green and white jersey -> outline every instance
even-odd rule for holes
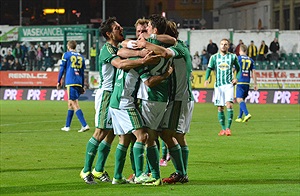
[[[192,63],[189,50],[185,44],[180,40],[178,40],[176,44],[170,48],[175,54],[173,65],[174,70],[172,75],[170,76],[171,80],[172,88],[171,86],[170,100],[182,101],[185,100],[193,101],[194,100],[192,92],[191,78],[192,68]]]
[[[143,74],[141,77],[142,80],[137,96],[140,99],[147,100],[151,101],[166,102],[168,101],[169,93],[168,94],[169,83],[168,79],[167,79],[163,81],[159,84],[153,87],[149,87],[144,83],[149,77],[159,75],[165,73],[166,69],[169,65],[170,64],[172,64],[173,58],[167,59],[161,58],[161,60],[158,65],[152,66],[147,66],[149,74]],[[150,42],[157,45],[163,45],[162,43],[155,39],[148,39],[146,40]]]
[[[168,79],[164,80],[159,84],[155,86],[151,87],[148,87],[144,82],[150,78],[152,76],[160,75],[166,72],[166,68],[171,64],[172,64],[173,58],[169,59],[161,58],[161,60],[159,64],[154,66],[147,66],[147,72],[140,76],[142,80],[138,91],[137,98],[144,100],[154,101],[161,102],[167,102],[168,100],[169,95],[168,91],[169,85]]]
[[[139,86],[140,75],[142,75],[144,71],[145,67],[138,67],[133,69],[127,70],[117,69],[116,71],[116,75],[113,93],[112,94],[110,102],[110,107],[118,109],[125,109],[136,108],[135,104],[136,96]]]
[[[101,49],[99,57],[99,67],[100,81],[99,88],[105,90],[109,91],[113,91],[114,80],[115,72],[116,69],[111,63],[112,60],[117,57],[117,54],[118,48],[115,47],[109,43],[106,42]]]
[[[213,55],[212,55],[209,61],[208,68],[215,71],[216,76],[215,87],[217,87],[228,84],[231,84],[234,77],[233,69],[235,68],[239,69],[239,65],[237,56],[234,54],[230,53],[224,54],[226,55],[221,55],[221,53],[217,53]]]

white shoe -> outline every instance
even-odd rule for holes
[[[70,131],[70,127],[65,127],[61,128],[62,131],[66,131],[66,132]]]
[[[79,129],[78,132],[84,132],[89,130],[90,128],[87,124],[85,127],[81,127],[80,131]]]

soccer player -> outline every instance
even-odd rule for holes
[[[157,180],[151,185],[159,185],[162,183],[160,178],[159,157],[159,152],[158,147],[156,141],[158,137],[158,129],[167,105],[168,97],[168,90],[169,80],[165,80],[160,83],[154,86],[148,86],[144,83],[141,83],[137,97],[140,101],[140,106],[142,115],[145,121],[145,126],[147,130],[149,137],[147,143],[147,162],[150,168],[151,174]],[[164,34],[167,26],[167,19],[159,15],[154,14],[149,17],[149,22],[147,28],[147,34],[154,36],[147,39],[147,41],[151,42],[158,45],[164,45],[163,43],[153,38],[157,35]],[[172,64],[173,58],[165,59],[158,65],[152,67],[148,66],[151,75],[160,75],[164,73]]]
[[[147,175],[147,174],[151,173],[156,180],[152,185],[158,185],[161,183],[159,167],[158,161],[156,159],[159,155],[158,147],[159,145],[155,130],[157,129],[165,107],[166,106],[162,107],[159,106],[155,109],[147,108],[147,111],[150,110],[153,112],[143,112],[143,118],[145,119],[146,125],[148,128],[151,126],[153,130],[148,130],[149,138],[147,142],[147,159],[148,155],[152,157],[151,160],[147,160],[146,165],[146,169],[143,175]],[[151,77],[150,79],[146,78],[142,79],[142,84],[143,88],[140,88],[139,92],[144,91],[146,92],[139,93],[144,95],[149,93],[152,94],[159,94],[155,97],[150,95],[154,100],[162,95],[167,98],[167,91],[165,88],[159,87],[161,82],[160,80],[157,80],[154,85],[153,79],[157,77]],[[162,74],[166,70],[170,71],[173,67],[167,66],[167,61],[163,60],[158,66],[152,66],[147,68],[153,71],[152,73],[156,76]],[[145,29],[141,29],[146,27],[147,32],[147,27],[149,23],[148,20],[142,19],[138,19],[135,26],[136,26],[137,31],[136,35],[138,36],[142,34],[145,35]],[[137,49],[136,41],[130,41],[125,46],[126,40],[121,45],[130,48]],[[125,54],[123,51],[121,56],[125,58],[129,57],[135,54],[132,52],[126,52]],[[165,103],[152,100],[151,104],[151,108],[158,104],[165,104]],[[127,179],[134,182],[134,175],[132,175]],[[150,50],[144,49],[140,50],[136,50],[140,53]],[[146,84],[147,80],[151,81],[150,85]],[[118,54],[125,49],[126,48],[122,48],[118,53]],[[165,30],[164,28],[159,31],[164,32]],[[157,72],[153,70],[159,70],[161,72]],[[166,81],[163,81],[164,85],[166,85]],[[137,169],[133,167],[134,172]],[[152,117],[149,119],[148,114]],[[161,20],[161,22],[165,22],[165,20]],[[148,22],[147,26],[144,22]],[[126,51],[130,51],[130,49],[126,49]],[[175,42],[173,39],[173,45]],[[136,166],[133,163],[132,166]],[[147,97],[143,99],[148,99]],[[163,98],[158,98],[161,100]],[[154,117],[158,116],[158,118]],[[152,164],[152,166],[149,165]]]
[[[110,99],[113,89],[113,83],[115,75],[115,68],[111,64],[111,60],[117,55],[118,47],[119,43],[124,40],[123,33],[123,28],[116,22],[116,18],[110,18],[101,24],[101,34],[107,41],[102,48],[100,52],[99,59],[99,72],[101,80],[100,84],[95,96],[95,130],[93,136],[89,140],[86,147],[85,163],[84,167],[80,173],[80,177],[88,184],[95,184],[94,178],[107,182],[110,181],[108,173],[104,170],[104,166],[109,153],[111,148],[111,144],[114,138],[112,127],[112,123],[111,116],[109,112],[109,105]],[[95,167],[92,172],[92,165],[97,152],[98,150],[98,159],[96,163]]]
[[[247,46],[245,45],[241,45],[240,48],[240,56],[238,56],[238,60],[241,68],[241,73],[239,79],[238,77],[238,82],[236,88],[236,99],[239,104],[240,108],[240,111],[238,116],[236,120],[234,121],[239,122],[246,122],[251,118],[251,114],[249,113],[245,102],[245,98],[248,96],[250,80],[251,78],[251,71],[254,84],[254,90],[258,90],[256,81],[255,68],[254,62],[252,58],[248,57],[246,54],[247,50]],[[243,114],[244,112],[245,116],[244,119],[242,119]]]
[[[82,126],[78,132],[84,132],[90,129],[85,119],[82,111],[80,108],[78,100],[79,96],[85,92],[84,87],[84,76],[85,62],[84,58],[80,53],[76,52],[76,48],[77,42],[72,40],[73,41],[69,41],[67,45],[68,51],[63,54],[62,58],[62,62],[60,68],[57,85],[57,89],[61,89],[61,81],[65,72],[65,86],[67,87],[68,99],[68,111],[67,116],[66,123],[65,127],[61,128],[62,131],[69,131],[74,112],[77,116]]]
[[[148,50],[153,50],[154,53],[161,54],[167,57],[174,57],[173,63],[174,71],[170,78],[171,84],[171,91],[168,92],[170,95],[166,111],[165,111],[161,125],[163,130],[161,136],[167,144],[176,172],[172,173],[169,178],[163,178],[164,183],[188,182],[188,178],[186,172],[189,150],[185,138],[185,134],[188,133],[192,114],[194,101],[192,95],[190,78],[192,67],[189,50],[182,41],[178,40],[176,44],[167,50],[161,47],[152,44],[148,42],[142,44],[143,40],[139,40],[138,46],[145,46]],[[178,38],[178,32],[176,26],[173,22],[168,21],[168,27],[166,33],[168,35],[156,35],[156,38],[160,40],[163,36],[164,40],[169,35],[176,39]],[[176,137],[176,140],[172,139]]]
[[[136,42],[131,39],[126,39],[128,40],[125,40],[121,43],[123,47],[119,52],[118,55],[122,57],[123,58],[128,58],[136,56],[138,56],[145,57],[143,56],[147,54],[151,51],[145,50],[136,50]],[[147,32],[148,20],[144,18],[138,18],[135,24],[136,32],[136,39],[142,34],[146,32]],[[132,141],[130,147],[130,156],[131,164],[133,172],[134,173],[129,176],[128,181],[131,183],[135,183],[134,181],[135,175],[136,177],[135,170],[136,170],[134,160],[133,147],[136,140],[136,136],[132,136]],[[150,173],[150,170],[148,166],[148,162],[146,162],[146,171],[147,169]],[[130,49],[126,46],[132,47],[134,49]]]
[[[174,58],[173,64],[174,66],[174,72],[171,77],[172,84],[169,101],[162,123],[162,129],[166,131],[170,131],[175,132],[174,136],[180,146],[182,156],[183,166],[184,166],[182,175],[180,172],[180,166],[177,166],[178,163],[181,164],[179,157],[177,162],[173,161],[175,168],[178,170],[169,176],[171,177],[164,179],[164,182],[171,183],[180,182],[184,183],[188,182],[187,170],[189,149],[185,136],[189,131],[191,122],[194,105],[194,101],[192,93],[191,82],[192,64],[189,50],[185,44],[181,40],[177,40],[177,44],[170,49],[177,51],[178,53]],[[168,27],[166,33],[167,34],[177,39],[178,37],[178,33],[176,25],[174,22],[168,21]]]
[[[228,39],[222,39],[220,43],[220,49],[219,53],[212,55],[209,61],[208,68],[206,72],[204,85],[206,88],[209,83],[209,78],[212,70],[214,70],[216,74],[216,80],[214,86],[214,104],[218,109],[218,119],[222,129],[218,135],[221,136],[225,135],[230,137],[231,133],[230,127],[232,123],[233,113],[234,88],[238,81],[237,78],[239,78],[240,73],[240,69],[238,59],[236,55],[228,52],[229,47],[229,43]],[[227,110],[227,126],[225,122],[224,106],[226,106]],[[234,69],[236,73],[236,79],[234,76]]]
[[[140,67],[128,70],[117,69],[115,85],[110,104],[110,108],[112,116],[114,130],[115,134],[119,136],[119,143],[116,152],[116,161],[114,178],[112,184],[121,184],[126,183],[126,179],[122,175],[127,150],[132,138],[132,134],[136,137],[136,141],[133,146],[133,151],[135,166],[135,176],[134,182],[138,184],[148,182],[156,181],[155,174],[153,172],[153,178],[143,175],[144,153],[144,149],[148,138],[148,134],[144,128],[143,118],[137,108],[136,103],[136,93],[139,87],[139,79],[143,80],[146,85],[152,86],[167,78],[171,73],[168,71],[160,75],[155,76],[151,76],[147,70],[147,67]],[[151,64],[156,65],[162,59],[158,58],[156,62],[146,62],[142,64]]]

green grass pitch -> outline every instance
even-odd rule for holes
[[[88,122],[92,129],[84,133],[77,133],[80,125],[75,115],[74,116],[70,132],[64,132],[59,129],[64,126],[67,110],[67,102],[43,101],[0,101],[1,117],[0,134],[1,138],[1,174],[1,195],[152,195],[279,195],[299,195],[300,191],[300,128],[299,105],[284,105],[268,104],[264,105],[248,104],[248,108],[253,118],[247,123],[239,123],[233,122],[231,137],[217,135],[220,130],[220,126],[217,119],[217,110],[212,103],[204,104],[195,104],[190,133],[187,136],[190,151],[189,158],[188,173],[190,182],[186,184],[167,185],[156,187],[129,184],[125,185],[113,185],[109,183],[99,183],[95,185],[86,185],[78,175],[84,164],[84,157],[86,145],[94,130],[94,102],[80,102],[81,107]],[[112,149],[107,161],[106,169],[112,178],[113,175],[114,163],[114,153],[118,138],[113,142]],[[161,167],[162,177],[166,177],[175,170],[170,161],[167,167]],[[126,162],[123,174],[127,177],[132,173],[128,156]],[[236,118],[238,111],[238,104],[234,104],[234,115]]]

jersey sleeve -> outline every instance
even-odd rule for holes
[[[250,57],[251,61],[251,70],[255,70],[256,69],[254,60],[251,58]]]
[[[68,53],[64,53],[62,56],[59,73],[58,78],[58,82],[59,84],[65,71],[66,70],[67,62]]]
[[[216,59],[216,55],[212,55],[209,60],[208,64],[208,68],[212,70],[214,70],[216,65],[214,64],[216,64],[216,60],[214,59]]]
[[[82,73],[82,87],[84,87],[84,80],[85,76],[84,71],[86,68],[85,59],[81,54],[82,60],[83,62],[81,63],[83,63],[81,71]]]
[[[142,81],[143,82],[147,81],[151,76],[150,71],[146,68],[147,69],[142,69],[139,71],[140,75],[140,77]]]
[[[234,53],[233,58],[234,58],[233,61],[233,65],[235,69],[237,74],[236,73],[236,78],[240,78],[241,72],[241,70],[238,58]]]

